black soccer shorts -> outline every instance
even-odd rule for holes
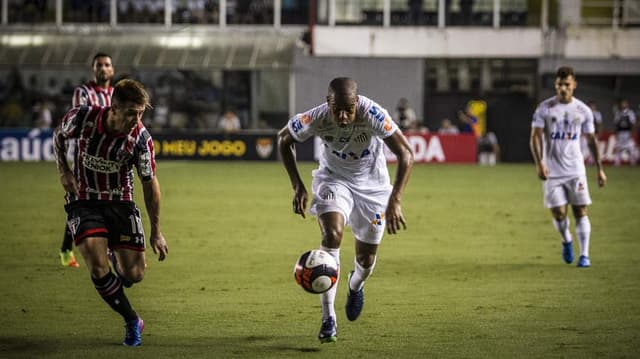
[[[124,202],[108,201],[85,200],[81,201],[74,201],[64,206],[67,213],[67,224],[73,236],[74,242],[77,246],[85,237],[103,237],[108,239],[108,248],[124,248],[139,251],[145,251],[144,232],[139,210],[134,202],[122,201]]]

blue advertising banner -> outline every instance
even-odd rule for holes
[[[161,134],[153,135],[156,159],[232,160],[277,161],[276,133],[258,134],[186,134]],[[0,129],[0,161],[54,161],[55,157],[52,136],[54,132],[50,129],[42,130],[38,129]]]
[[[0,161],[54,161],[54,154],[52,134],[54,132],[50,129],[2,129],[0,132]]]

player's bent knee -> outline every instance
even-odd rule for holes
[[[565,219],[567,214],[565,210],[561,207],[554,207],[556,208],[552,208],[551,211],[553,216],[556,220],[561,221]]]
[[[125,270],[124,271],[123,275],[129,280],[135,283],[142,281],[144,277],[144,267],[136,266],[135,267],[129,268]]]
[[[573,212],[575,217],[578,218],[582,217],[587,216],[588,213],[587,208],[586,206],[574,206],[573,208]]]
[[[97,279],[102,278],[107,275],[110,271],[110,268],[108,264],[104,264],[106,265],[91,265],[89,269],[91,277]]]
[[[343,234],[341,230],[333,228],[329,229],[326,229],[323,234],[323,244],[331,248],[335,248],[335,245],[339,246],[340,243],[342,238],[342,234]]]
[[[369,268],[370,267],[374,264],[376,259],[376,255],[374,254],[356,254],[356,259],[361,266],[365,268]]]

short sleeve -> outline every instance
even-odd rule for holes
[[[76,107],[68,111],[65,115],[61,122],[60,127],[60,133],[66,138],[76,138],[80,135],[82,128],[84,119],[88,117],[91,107],[85,106]]]
[[[373,130],[373,134],[381,138],[386,138],[390,136],[399,129],[396,123],[392,119],[387,110],[383,108],[375,102],[371,101],[371,105],[365,113],[365,117],[368,123],[370,123]]]
[[[534,128],[543,128],[545,127],[545,123],[544,118],[545,117],[544,110],[544,109],[541,103],[536,109],[533,115],[532,122],[531,126]]]
[[[298,142],[303,142],[315,135],[317,124],[320,121],[326,116],[328,109],[327,105],[322,105],[308,111],[296,115],[289,120],[287,126],[293,138]]]
[[[72,107],[74,107],[90,105],[89,100],[89,96],[86,90],[86,89],[81,86],[76,88],[75,88],[72,99]]]
[[[150,134],[145,129],[139,138],[137,146],[136,146],[138,150],[136,154],[136,165],[138,173],[142,181],[148,181],[154,178],[156,174],[156,167],[153,141]]]

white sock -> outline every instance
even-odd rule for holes
[[[376,258],[371,266],[367,268],[365,268],[358,263],[357,260],[354,260],[354,272],[350,280],[349,284],[349,288],[353,291],[359,291],[364,285],[364,283],[368,277],[370,277],[372,273],[376,263]]]
[[[337,283],[328,291],[324,293],[320,294],[321,304],[323,316],[323,320],[325,320],[330,316],[336,319],[335,306],[334,306],[336,294],[338,283]],[[328,253],[333,257],[334,257],[338,265],[338,268],[340,268],[340,248],[328,248],[320,245],[320,249]]]
[[[565,217],[563,221],[559,221],[554,218],[552,222],[556,230],[560,233],[562,237],[562,241],[565,243],[570,243],[572,240],[571,234],[569,230],[570,222],[568,217]]]
[[[591,225],[588,216],[584,216],[576,219],[576,227],[575,229],[577,238],[578,238],[581,251],[581,255],[588,257],[589,255],[589,246],[591,229]]]

